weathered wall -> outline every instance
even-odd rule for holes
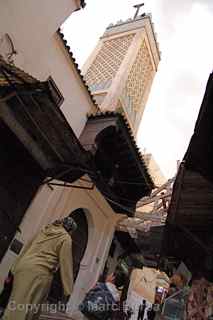
[[[14,58],[15,64],[27,72],[40,80],[45,80],[51,75],[62,94],[65,100],[61,107],[70,125],[73,129],[76,135],[79,136],[86,122],[86,115],[94,106],[88,92],[83,83],[82,80],[56,32],[65,19],[76,9],[79,1],[65,0],[58,1],[54,0],[37,1],[31,0],[26,1],[24,0],[15,1],[10,0],[0,2],[0,10],[1,14],[0,25],[0,39],[4,40],[4,36],[7,32],[12,39],[15,49],[18,53]],[[44,225],[56,219],[67,215],[77,208],[83,208],[87,214],[89,225],[89,237],[88,246],[81,264],[79,275],[76,282],[72,300],[76,305],[84,295],[89,288],[96,280],[104,265],[114,230],[116,219],[112,210],[97,190],[95,189],[91,191],[61,187],[61,188],[56,187],[52,190],[47,186],[43,186],[38,191],[36,196],[27,211],[20,227],[22,233],[15,236],[25,243],[30,240],[35,233]],[[0,266],[0,285],[17,256],[9,249]],[[3,41],[0,41],[0,54],[5,56],[10,48],[7,44],[2,46]]]
[[[1,14],[0,25],[0,52],[4,57],[10,50],[9,44],[5,43],[4,36],[7,33],[11,37],[14,47],[18,54],[14,56],[14,60],[15,64],[26,72],[41,80],[45,80],[51,75],[64,98],[64,103],[61,107],[70,124],[78,137],[85,124],[86,114],[93,108],[93,104],[87,91],[83,84],[81,79],[62,44],[61,40],[56,33],[58,29],[67,17],[77,8],[76,1],[66,0],[58,1],[54,0],[36,1],[31,0],[25,1],[24,0],[16,1],[9,0],[0,2],[0,10]]]
[[[70,310],[73,314],[77,309],[78,305],[86,293],[96,282],[100,274],[103,270],[113,236],[116,223],[120,215],[115,215],[112,209],[106,202],[97,189],[91,190],[85,190],[60,187],[54,187],[53,191],[49,187],[45,186],[39,190],[37,195],[34,199],[25,216],[20,227],[22,234],[17,234],[17,237],[23,242],[27,242],[39,231],[42,226],[59,218],[67,216],[76,209],[80,208],[84,209],[87,217],[89,229],[87,249],[81,262],[78,276],[75,285],[73,293],[70,300],[72,308]],[[1,282],[6,275],[9,267],[14,261],[17,256],[12,252],[9,249],[1,264],[0,270]],[[80,186],[83,183],[78,180]]]

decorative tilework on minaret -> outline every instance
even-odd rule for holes
[[[98,104],[101,111],[117,111],[124,112],[135,135],[139,127],[152,84],[160,59],[160,54],[150,15],[143,14],[142,16],[135,16],[135,18],[124,21],[118,21],[115,25],[111,24],[106,30],[104,34],[100,39],[97,46],[83,67],[84,76]]]
[[[107,89],[110,85],[118,70],[125,56],[135,34],[131,34],[117,38],[104,41],[102,46],[98,54],[93,62],[89,68],[85,76],[85,79],[90,87],[91,90],[103,89]]]

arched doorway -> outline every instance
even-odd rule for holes
[[[79,270],[81,261],[83,257],[87,247],[88,239],[88,224],[86,215],[84,210],[82,209],[78,209],[71,213],[72,218],[74,219],[78,226],[78,229],[73,234],[72,241],[73,239],[73,249],[72,247],[73,253],[73,267],[74,281],[76,280]]]
[[[80,264],[86,250],[88,241],[88,223],[85,211],[81,208],[75,210],[70,214],[77,224],[78,227],[77,230],[73,233],[72,238],[72,244],[73,266],[73,274],[74,282],[76,279],[80,268]],[[55,275],[53,281],[49,296],[48,298],[49,302],[56,304],[60,302],[64,303],[63,290],[62,285],[60,277],[60,270],[58,270]]]

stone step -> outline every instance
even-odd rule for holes
[[[74,320],[74,319],[67,315],[63,313],[57,312],[52,312],[50,313],[42,313],[39,319],[42,320]]]

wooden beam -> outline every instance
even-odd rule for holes
[[[203,249],[207,254],[211,255],[213,254],[213,250],[212,250],[205,245],[198,237],[187,228],[179,224],[178,225],[174,225],[178,228],[184,232],[191,240],[199,245],[199,247]]]

